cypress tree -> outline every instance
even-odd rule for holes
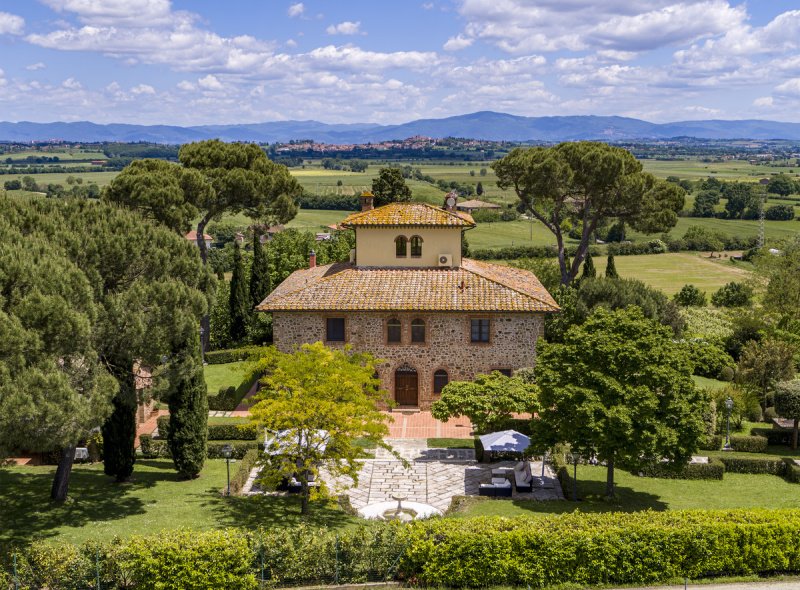
[[[592,278],[596,277],[596,270],[593,262],[593,258],[591,254],[587,252],[586,257],[584,261],[582,273],[582,278]]]
[[[171,389],[168,401],[170,416],[167,443],[176,469],[182,478],[189,479],[196,478],[202,470],[206,456],[208,411],[207,390],[201,362],[198,354],[192,352],[192,358],[182,375],[177,376]],[[188,343],[192,351],[197,351],[200,345],[198,336],[194,342]]]
[[[230,329],[230,333],[231,339],[235,342],[240,342],[246,337],[246,328],[250,310],[247,289],[244,278],[244,268],[240,248],[238,243],[234,242],[233,272],[230,287],[229,309],[231,318]]]
[[[250,283],[249,287],[251,307],[254,308],[271,292],[271,279],[268,258],[263,249],[258,231],[254,229],[253,240],[253,259],[251,268]]]
[[[101,430],[103,438],[104,471],[106,475],[113,476],[119,482],[127,481],[132,476],[135,461],[136,411],[137,402],[134,377],[131,363],[125,376],[116,375],[119,385],[119,389],[112,401],[113,412],[102,426]],[[124,366],[119,372],[124,371]]]
[[[479,181],[476,186],[476,193],[478,196],[482,196],[484,192],[482,182]]]
[[[614,255],[610,252],[607,259],[607,265],[605,275],[608,278],[620,278],[615,267]]]

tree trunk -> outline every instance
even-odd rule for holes
[[[301,482],[301,514],[306,515],[308,511],[310,490],[308,483],[307,475],[303,474],[301,477],[300,484]]]
[[[607,460],[607,472],[606,493],[607,498],[614,498],[615,494],[614,487],[614,463],[613,459]]]
[[[800,419],[795,418],[794,422],[794,426],[792,444],[792,448],[793,450],[797,450],[798,446],[798,430],[800,422]]]
[[[123,482],[128,480],[132,474],[136,456],[134,444],[136,433],[136,412],[137,402],[134,377],[131,365],[119,363],[120,368],[114,371],[119,384],[119,390],[112,402],[113,411],[101,428],[104,444],[104,471],[107,475],[115,477],[117,482]]]
[[[74,460],[75,450],[75,446],[71,445],[63,448],[51,489],[51,500],[59,502],[63,502],[67,499],[69,482],[70,477]]]

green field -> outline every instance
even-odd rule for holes
[[[70,176],[77,178],[82,178],[85,184],[92,182],[102,187],[110,183],[116,176],[120,172],[114,171],[104,171],[100,172],[78,173],[53,173],[31,174],[8,174],[0,175],[0,185],[6,181],[17,179],[21,179],[25,176],[31,176],[39,186],[46,187],[47,184],[61,184],[67,186],[66,179]]]
[[[60,541],[81,542],[90,540],[107,541],[114,537],[136,534],[154,534],[165,529],[188,528],[203,530],[231,527],[256,528],[260,526],[279,527],[296,525],[303,521],[316,526],[346,526],[356,522],[356,517],[347,515],[337,507],[318,502],[312,504],[310,518],[300,519],[298,497],[242,497],[224,498],[221,493],[226,484],[226,466],[224,460],[208,460],[199,478],[187,481],[179,479],[170,460],[148,460],[138,459],[132,482],[119,485],[103,473],[103,464],[75,465],[70,482],[70,501],[61,505],[50,503],[48,497],[55,467],[14,467],[0,468],[0,513],[3,522],[0,528],[0,547],[5,543],[25,543],[39,539],[56,539]],[[237,466],[235,462],[230,465],[232,474]]]
[[[783,173],[797,177],[800,167],[789,167],[764,164],[760,165],[754,165],[744,161],[708,162],[703,162],[697,159],[681,160],[659,160],[643,159],[641,161],[645,170],[660,178],[665,178],[669,176],[676,176],[682,179],[698,180],[713,177],[725,180],[757,181],[761,178],[768,178],[773,175]]]
[[[59,164],[65,162],[80,160],[106,160],[107,158],[103,152],[74,149],[76,150],[30,150],[18,152],[4,153],[0,153],[0,162],[5,162],[10,158],[14,163],[25,161],[29,157],[59,157]]]
[[[733,281],[740,282],[748,280],[752,275],[745,265],[734,263],[727,259],[709,259],[706,254],[685,252],[652,255],[630,256],[615,256],[615,265],[620,277],[638,279],[653,287],[663,291],[669,295],[676,294],[684,284],[693,284],[709,295],[725,284]],[[603,258],[594,261],[599,274],[604,274],[607,261]]]

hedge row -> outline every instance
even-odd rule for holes
[[[722,480],[725,472],[725,466],[721,460],[710,456],[708,463],[694,463],[688,464],[681,469],[677,470],[661,463],[649,465],[640,472],[641,476],[669,479],[702,480]]]
[[[777,445],[790,446],[792,443],[792,430],[784,430],[765,428],[752,428],[750,434],[754,436],[761,436],[766,438],[768,442],[768,445],[772,445],[779,446]]]
[[[775,457],[761,457],[757,456],[749,457],[732,456],[728,454],[723,454],[719,459],[724,463],[726,472],[732,473],[755,474],[767,474],[781,476],[787,475],[787,465],[783,458]]]
[[[208,426],[208,440],[216,441],[221,440],[257,440],[258,436],[258,427],[254,424],[247,423],[243,424],[216,424]],[[160,416],[157,420],[158,433],[160,439],[166,439],[169,426],[169,416]]]
[[[793,458],[786,457],[782,459],[786,465],[786,472],[785,476],[788,481],[792,483],[800,483],[800,465],[797,464]]]
[[[394,579],[423,586],[462,587],[516,586],[536,588],[563,583],[584,586],[658,584],[677,577],[699,578],[800,572],[800,510],[734,510],[730,511],[686,511],[586,514],[580,512],[534,519],[514,518],[433,519],[411,523],[372,523],[340,531],[300,526],[248,532],[233,530],[205,532],[178,531],[79,546],[38,542],[16,554],[18,580],[12,580],[10,555],[0,565],[0,587],[18,582],[20,587],[59,590],[95,587],[98,570],[102,588],[163,589],[256,589],[260,577],[272,587],[336,582],[346,584],[383,579]]]
[[[252,346],[239,348],[219,350],[206,352],[204,359],[207,364],[225,364],[234,362],[247,360],[261,351],[264,347]]]
[[[241,460],[248,451],[252,449],[261,449],[261,444],[255,441],[248,441],[233,440],[229,441],[211,441],[207,443],[207,458],[212,459],[218,459],[223,458],[222,449],[226,444],[232,446],[232,458]],[[167,445],[167,441],[163,439],[154,439],[149,435],[140,435],[140,446],[142,454],[145,458],[170,458],[171,456]]]
[[[553,258],[557,257],[557,250],[551,246],[512,246],[494,249],[482,249],[470,250],[470,258],[478,260],[509,260],[523,258]],[[601,256],[601,250],[593,246],[589,246],[589,252],[594,256]],[[577,247],[567,247],[566,252],[568,256],[574,256],[577,250]]]
[[[708,435],[699,443],[699,449],[709,451],[719,451],[722,447],[725,438],[721,435]]]
[[[245,454],[239,463],[235,473],[231,478],[230,485],[231,495],[238,495],[248,480],[251,471],[257,464],[259,459],[262,455],[260,449],[250,449]]]
[[[796,542],[800,529],[800,511],[755,511],[656,512],[589,514],[575,513],[540,519],[521,518],[513,519],[483,518],[423,521],[410,526],[410,541],[400,565],[400,576],[427,586],[476,588],[489,586],[536,587],[559,584],[594,585],[653,584],[677,577],[694,579],[718,576],[800,571],[800,545]]]
[[[768,438],[761,436],[732,435],[730,438],[730,444],[733,451],[753,453],[761,453],[766,451],[768,443]]]

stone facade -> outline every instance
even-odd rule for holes
[[[400,367],[416,369],[418,382],[418,408],[425,410],[440,396],[433,393],[433,377],[435,370],[446,370],[450,381],[472,380],[477,375],[499,369],[513,370],[534,365],[536,354],[536,341],[543,332],[544,314],[499,312],[495,313],[444,312],[432,313],[384,312],[288,312],[274,311],[273,316],[274,341],[280,350],[289,353],[302,344],[322,341],[333,347],[349,344],[357,351],[368,352],[385,361],[378,370],[384,389],[395,399],[395,371]],[[470,343],[470,319],[490,318],[490,343]],[[345,342],[326,342],[326,318],[345,318]],[[402,328],[401,344],[387,343],[387,322],[391,319],[401,320]],[[425,320],[425,343],[411,343],[411,322],[416,319]]]

